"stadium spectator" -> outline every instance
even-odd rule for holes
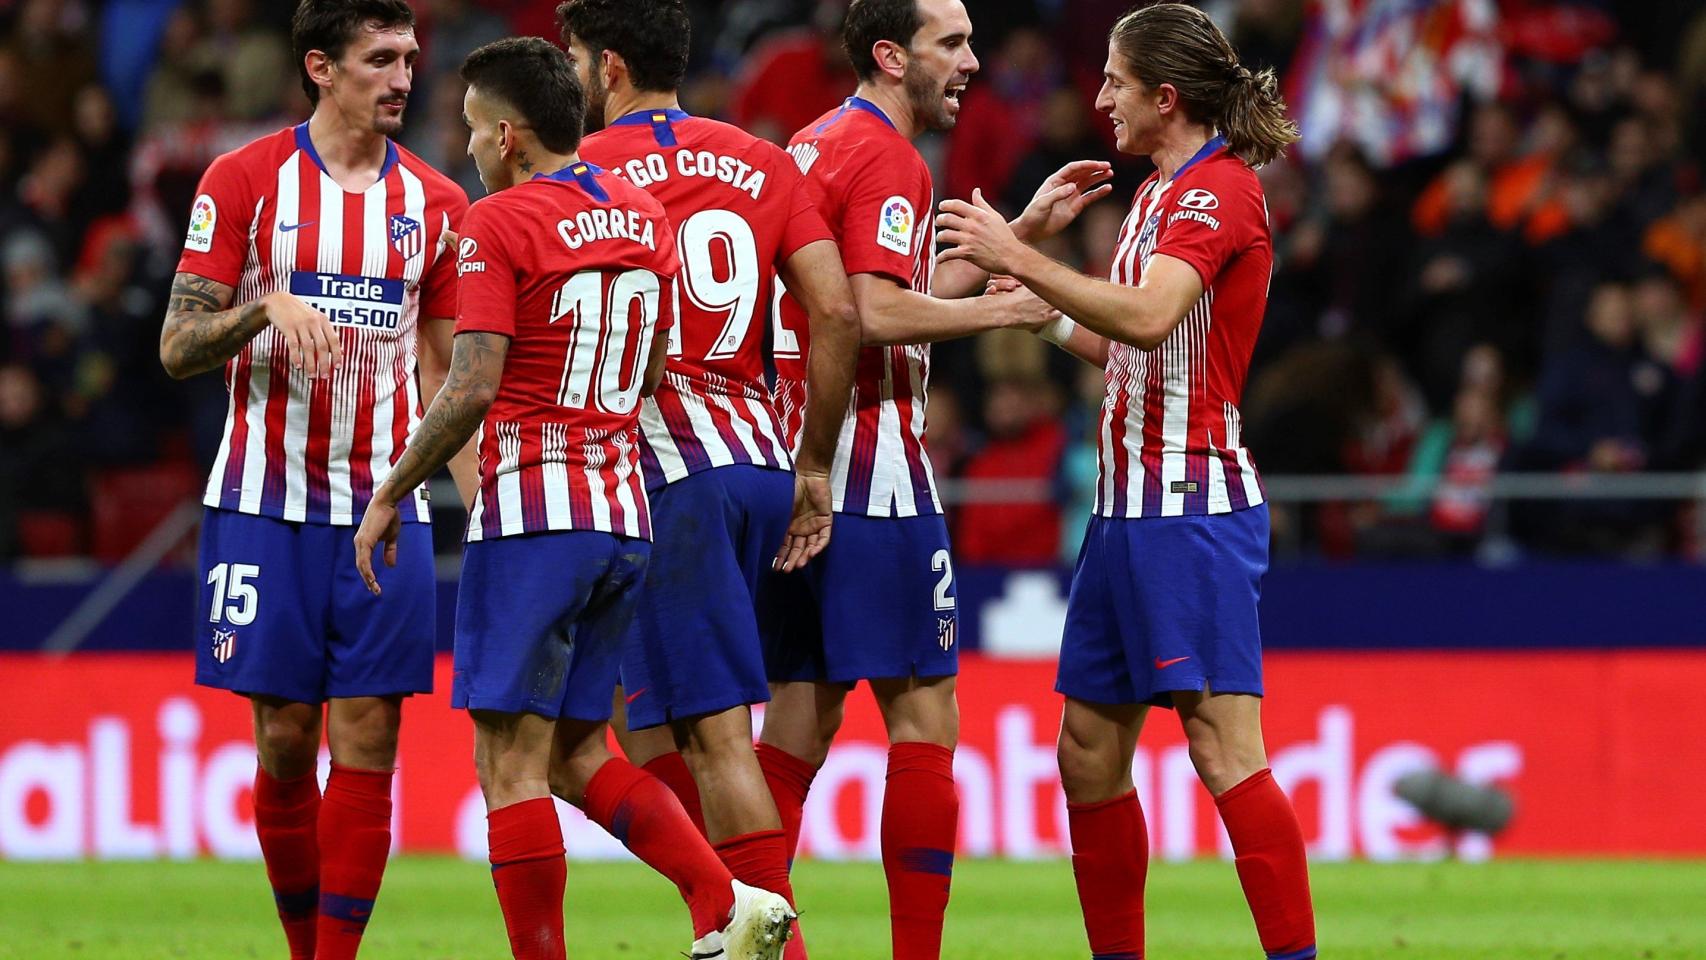
[[[1023,208],[1037,184],[1062,165],[1050,166],[1031,184],[1012,184],[1012,176],[1019,163],[1040,138],[1051,95],[1061,82],[1062,68],[1045,36],[1040,31],[1025,27],[1012,32],[991,60],[992,65],[968,86],[958,125],[948,145],[943,196],[966,197],[979,187],[990,197],[1005,197],[1010,187],[1022,195],[1015,210]],[[1062,163],[1092,157],[1081,155],[1066,157]]]
[[[282,35],[257,22],[251,0],[207,0],[205,32],[190,53],[190,59],[203,69],[218,69],[224,77],[228,111],[236,119],[256,121],[269,119],[281,111],[286,103],[298,100],[296,74],[288,43]]]
[[[28,367],[14,364],[0,367],[0,467],[0,557],[14,559],[21,555],[63,555],[77,552],[83,546],[84,482],[72,433],[46,400],[42,384]]]
[[[12,34],[4,42],[5,49],[17,60],[23,75],[28,78],[29,92],[19,103],[31,125],[43,129],[62,128],[65,117],[71,115],[77,93],[87,84],[95,80],[95,52],[88,26],[88,11],[79,0],[24,0],[19,6]]]
[[[816,5],[809,28],[784,32],[760,43],[746,59],[730,90],[730,121],[758,137],[781,144],[845,96],[857,82],[840,44],[839,29],[846,5],[842,0],[823,0]]]

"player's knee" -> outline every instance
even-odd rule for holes
[[[1063,788],[1068,800],[1075,803],[1096,802],[1116,795],[1123,780],[1123,767],[1118,758],[1118,751],[1099,744],[1084,742],[1064,732],[1057,746],[1057,759]]]
[[[319,725],[288,716],[275,715],[258,724],[256,730],[257,748],[262,766],[272,775],[285,778],[293,778],[312,771],[317,764],[320,736]]]
[[[1203,784],[1214,795],[1218,796],[1257,772],[1265,766],[1265,759],[1259,750],[1244,748],[1233,742],[1211,736],[1195,737],[1189,742],[1189,756]]]

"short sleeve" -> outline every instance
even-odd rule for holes
[[[234,154],[227,154],[217,159],[202,176],[191,210],[189,226],[177,272],[197,275],[234,288],[240,282],[248,245],[248,229],[255,216],[256,200],[240,159]]]
[[[434,237],[435,258],[422,281],[419,314],[424,320],[455,316],[458,303],[458,251],[437,242],[438,238]],[[460,233],[468,206],[466,197],[460,187],[452,186],[447,189],[446,204],[440,211],[441,237],[444,229]]]
[[[780,186],[787,190],[788,201],[777,256],[778,264],[790,258],[802,248],[816,242],[827,240],[833,242],[835,238],[811,197],[803,176],[799,174],[791,159],[778,151],[781,162],[773,167]]]
[[[486,205],[478,204],[468,209],[461,223],[460,245],[455,260],[458,279],[454,289],[458,292],[455,333],[484,332],[500,334],[513,339],[515,335],[517,292],[514,260],[506,244],[507,236],[503,226]]]
[[[1184,261],[1198,272],[1205,290],[1211,287],[1227,263],[1252,244],[1253,231],[1260,227],[1265,216],[1259,194],[1228,178],[1201,178],[1194,185],[1181,191],[1170,201],[1155,252]]]
[[[928,195],[921,200],[922,185],[917,168],[890,153],[872,158],[850,174],[842,214],[842,254],[848,275],[875,274],[889,277],[904,286],[910,286],[920,245],[929,242],[930,231],[920,229],[922,219],[930,215]]]
[[[680,315],[680,292],[678,282],[681,265],[674,231],[660,206],[653,216],[657,225],[658,248],[654,259],[654,271],[660,279],[660,313],[658,323],[659,329],[672,329]]]

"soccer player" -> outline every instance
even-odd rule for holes
[[[939,956],[959,812],[951,765],[957,740],[957,610],[947,532],[924,443],[930,343],[999,328],[1039,329],[1054,314],[1026,292],[946,300],[983,289],[985,275],[969,266],[933,283],[932,176],[911,140],[927,131],[953,128],[961,94],[979,65],[970,45],[972,24],[961,0],[854,0],[844,24],[843,42],[861,82],[851,98],[794,136],[790,151],[841,249],[860,315],[864,347],[859,356],[854,399],[840,426],[831,478],[835,534],[808,574],[768,664],[774,685],[758,752],[793,854],[806,795],[840,722],[845,695],[860,680],[870,681],[891,741],[880,837],[890,896],[893,956],[899,960]],[[777,335],[779,393],[791,439],[812,396],[796,358],[811,339],[790,282]],[[1059,202],[1082,202],[1060,182],[1021,216],[1022,232]],[[1099,168],[1087,163],[1073,170],[1073,192]]]
[[[653,511],[655,551],[624,658],[625,752],[677,790],[737,879],[788,895],[788,852],[775,806],[754,752],[749,705],[769,699],[764,651],[776,623],[774,592],[788,586],[770,567],[793,570],[819,551],[831,527],[830,472],[843,416],[847,409],[859,339],[858,319],[838,250],[791,158],[779,148],[727,124],[683,113],[676,92],[685,77],[690,43],[690,23],[682,0],[572,0],[557,7],[564,42],[588,93],[588,126],[602,129],[583,143],[580,155],[658,197],[679,233],[682,297],[663,384],[643,405],[641,453]],[[812,342],[809,407],[797,458],[791,454],[764,375],[773,276],[779,272],[807,309]]]
[[[1177,710],[1198,775],[1214,797],[1236,854],[1236,866],[1262,945],[1270,960],[1304,960],[1317,955],[1303,838],[1292,806],[1268,770],[1259,715],[1263,687],[1257,611],[1260,578],[1267,567],[1269,524],[1262,488],[1243,438],[1237,405],[1266,304],[1273,254],[1264,197],[1253,168],[1271,160],[1298,138],[1269,71],[1251,73],[1205,14],[1184,4],[1164,3],[1133,11],[1114,26],[1098,108],[1112,118],[1120,151],[1152,158],[1158,170],[1141,188],[1121,233],[1110,282],[1083,276],[1023,244],[983,200],[945,202],[939,222],[948,260],[964,259],[1022,282],[1076,321],[1059,320],[1044,335],[1106,371],[1107,397],[1100,431],[1100,487],[1071,588],[1057,687],[1066,699],[1059,749],[1078,887],[1092,954],[1099,957],[1141,957],[1147,837],[1130,771],[1135,745],[1151,704]]]
[[[476,731],[475,762],[488,811],[489,858],[514,957],[520,960],[560,960],[565,956],[563,902],[567,867],[552,792],[559,792],[679,886],[695,923],[692,957],[770,960],[780,954],[793,914],[783,897],[735,882],[664,784],[608,752],[605,742],[623,642],[650,554],[650,518],[637,447],[640,401],[659,383],[677,295],[675,233],[656,199],[578,157],[585,97],[562,51],[540,37],[497,41],[471,53],[462,67],[470,153],[490,194],[469,209],[459,241],[460,298],[451,376],[387,481],[375,493],[356,537],[356,566],[374,594],[384,596],[370,562],[379,543],[392,561],[402,523],[398,505],[479,430],[480,485],[470,515],[457,614],[453,707],[469,709]]]
[[[419,494],[403,504],[399,560],[380,602],[366,595],[350,568],[349,529],[388,474],[420,415],[421,396],[435,394],[446,375],[456,294],[453,255],[439,241],[467,207],[462,190],[389,139],[400,131],[418,49],[410,6],[402,0],[303,0],[294,13],[292,35],[304,90],[316,106],[307,123],[264,137],[216,160],[202,179],[162,331],[160,355],[167,372],[179,378],[223,368],[230,397],[225,433],[207,485],[200,551],[204,580],[199,609],[207,616],[196,637],[196,681],[250,698],[259,760],[253,794],[257,833],[292,957],[337,960],[354,956],[378,894],[390,844],[391,788],[402,697],[432,688],[435,582],[427,502]],[[315,770],[324,726],[333,765],[322,797]],[[471,489],[470,457],[455,463],[465,489]]]

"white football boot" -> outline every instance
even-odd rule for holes
[[[784,946],[792,932],[792,923],[797,916],[784,897],[734,880],[732,884],[735,900],[729,923],[721,931],[714,931],[694,942],[689,955],[690,960],[779,960]]]

